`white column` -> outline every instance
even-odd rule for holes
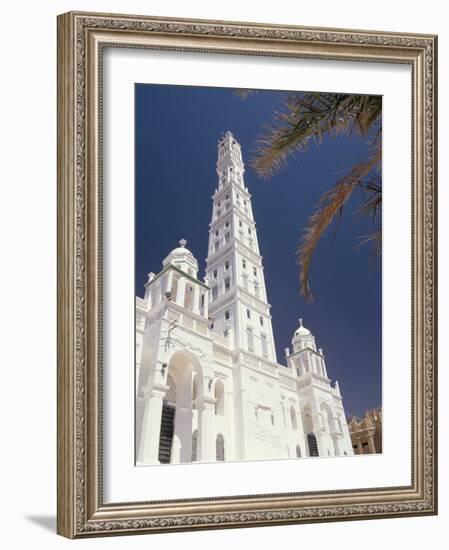
[[[153,304],[152,303],[152,287],[151,285],[147,287],[145,293],[145,300],[147,301],[147,305],[148,309],[151,309]]]
[[[172,288],[173,274],[173,270],[171,269],[170,268],[166,276],[165,293],[169,292],[171,293]]]
[[[180,277],[178,281],[176,303],[181,306],[184,307],[185,295],[185,291],[186,281],[185,277]]]
[[[192,311],[197,314],[201,313],[200,312],[200,289],[198,284],[195,284],[193,287]]]
[[[178,451],[179,461],[182,463],[187,463],[191,462],[192,428],[192,417],[193,415],[191,407],[181,406],[178,404],[176,408],[176,413],[174,433],[175,440],[177,439],[180,444],[180,448]],[[179,402],[179,395],[178,400]]]
[[[203,313],[205,318],[207,319],[208,317],[208,292],[206,291],[205,290],[203,295],[204,297],[204,304]]]
[[[215,442],[215,436],[213,426],[215,403],[215,398],[207,397],[202,397],[197,400],[197,406],[199,414],[198,441],[198,461],[207,462],[216,461]]]
[[[326,378],[328,377],[327,372],[327,371],[324,358],[321,359],[321,360],[323,371],[323,373]]]
[[[145,407],[138,457],[139,462],[147,464],[159,464],[158,457],[163,401],[169,386],[155,384],[145,397]]]

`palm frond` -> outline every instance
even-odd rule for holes
[[[349,94],[309,93],[299,94],[289,95],[284,105],[284,110],[275,113],[272,122],[256,144],[255,153],[252,160],[252,165],[261,176],[267,177],[284,165],[288,156],[293,153],[305,151],[311,142],[319,143],[325,134],[349,134],[356,130],[365,135],[375,126],[380,124],[381,104],[381,98],[377,96],[364,96]]]
[[[353,167],[349,173],[336,183],[334,187],[322,195],[317,208],[310,218],[306,227],[299,247],[297,251],[297,258],[300,268],[300,290],[305,299],[311,301],[312,297],[309,282],[309,276],[312,259],[320,239],[332,223],[340,218],[345,204],[351,196],[355,188],[361,185],[363,181],[376,167],[379,163],[381,158],[381,147],[375,149],[369,158]]]
[[[238,97],[243,100],[252,95],[256,94],[257,92],[257,90],[251,89],[236,89],[234,92],[234,94]]]

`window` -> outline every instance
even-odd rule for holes
[[[224,388],[223,383],[220,379],[215,382],[214,396],[216,400],[215,405],[215,415],[223,416],[224,414],[224,405],[225,407],[224,398]]]
[[[239,220],[239,227],[243,227],[241,226],[243,225],[241,220]]]
[[[242,259],[242,268],[245,269],[246,269],[246,260],[244,259]]]
[[[251,228],[248,228],[248,234],[251,235]]]
[[[297,422],[296,411],[293,405],[292,405],[290,409],[290,415],[291,425],[293,430],[296,431],[298,430],[298,426]]]
[[[217,238],[219,234],[219,230],[216,230],[215,232],[215,236],[217,236]]]
[[[216,300],[218,296],[218,287],[217,285],[212,288],[212,300]]]
[[[225,270],[229,270],[230,265],[229,261],[225,261]]]
[[[268,353],[267,338],[267,336],[263,334],[262,333],[261,337],[262,353],[264,357],[267,357]]]
[[[210,325],[210,330],[214,330],[214,322],[211,322]]]
[[[228,291],[230,288],[230,277],[226,277],[224,281],[225,287],[225,291]]]
[[[248,243],[250,248],[253,249],[253,240],[251,239],[249,239]]]
[[[251,353],[252,352],[254,351],[253,332],[251,328],[249,326],[246,331],[247,333],[247,341],[248,349]]]
[[[257,268],[255,267],[253,267],[253,273],[254,277],[257,277]]]
[[[213,278],[216,279],[218,275],[218,270],[216,269],[214,269],[213,274]]]
[[[259,297],[260,292],[259,291],[259,285],[256,281],[254,284],[254,292],[256,297]]]
[[[196,462],[197,460],[197,438],[198,440],[197,434],[197,430],[193,430],[195,431],[192,434],[192,441],[191,458],[191,462]]]
[[[226,232],[225,235],[225,243],[229,243],[230,241],[230,232]]]
[[[271,413],[271,425],[274,426],[275,422],[274,415],[275,414]]]
[[[224,461],[225,459],[224,439],[222,434],[218,434],[216,438],[216,460],[219,461]]]
[[[251,313],[250,309],[248,309],[246,310],[247,316],[248,317],[246,318],[251,319]]]
[[[230,223],[229,222],[228,220],[225,224],[225,227],[228,228],[229,228]]]
[[[218,219],[221,215],[221,211],[219,208],[217,211],[217,217]]]
[[[219,247],[219,241],[215,241],[214,246],[215,251],[217,251]]]
[[[245,290],[248,290],[248,277],[247,275],[243,275],[243,286]]]
[[[225,320],[229,320],[230,318],[230,311],[228,310],[226,311],[225,312]]]
[[[300,446],[298,445],[296,445],[296,455],[299,459],[301,457],[301,453]]]
[[[263,326],[264,326],[264,319],[261,315],[259,319],[260,321],[260,325]]]

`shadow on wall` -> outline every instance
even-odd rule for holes
[[[30,515],[25,517],[25,519],[32,523],[36,524],[44,529],[53,533],[56,533],[56,516],[52,515],[45,516],[43,515]]]

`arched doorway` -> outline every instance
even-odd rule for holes
[[[319,455],[317,440],[315,435],[313,432],[309,432],[308,434],[307,432],[307,441],[309,452],[309,456],[312,457],[318,457]]]
[[[168,373],[167,380],[168,390],[163,403],[162,412],[159,445],[158,459],[161,464],[170,463],[172,454],[172,449],[177,398],[176,385],[174,378]]]
[[[313,419],[312,412],[310,404],[305,404],[303,411],[303,422],[304,430],[306,434],[306,440],[307,444],[308,456],[315,457],[319,456],[318,446],[317,439],[314,432]]]
[[[192,455],[197,455],[197,451],[192,448],[193,444],[193,400],[203,394],[203,388],[201,366],[197,358],[191,352],[185,351],[174,352],[169,362],[168,366],[166,383],[168,388],[163,404],[161,421],[158,458],[160,463],[183,463],[192,461]]]

